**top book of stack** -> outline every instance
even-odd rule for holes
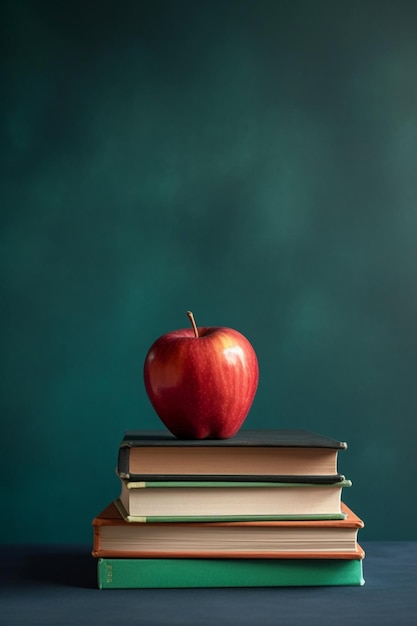
[[[117,471],[120,478],[132,481],[176,481],[180,480],[223,481],[257,481],[325,483],[343,482],[344,477],[338,470],[338,451],[346,449],[347,443],[305,430],[274,430],[241,430],[234,437],[227,439],[182,440],[162,431],[145,431],[131,430],[127,431],[119,447]]]

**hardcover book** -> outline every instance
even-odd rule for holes
[[[97,563],[98,575],[98,585],[100,589],[133,588],[175,588],[256,587],[364,585],[362,560],[320,559],[299,560],[235,559],[108,559],[100,558]]]
[[[255,482],[234,482],[226,481],[206,482],[202,481],[194,482],[185,481],[173,482],[129,482],[122,479],[120,500],[127,514],[127,521],[141,522],[158,521],[226,520],[253,519],[303,519],[328,518],[335,519],[343,517],[341,509],[341,499],[342,489],[351,486],[351,481],[347,480],[331,484]]]
[[[94,557],[131,558],[188,558],[192,557],[205,558],[262,558],[266,559],[287,558],[362,559],[364,554],[357,542],[358,531],[364,526],[363,521],[348,507],[343,503],[342,508],[345,517],[339,520],[238,522],[153,523],[139,524],[126,522],[115,503],[111,503],[104,511],[93,520],[94,540],[92,553]]]
[[[180,440],[166,431],[127,431],[119,447],[117,470],[120,477],[131,481],[142,480],[227,480],[242,481],[258,480],[278,482],[336,482],[345,479],[337,470],[338,452],[347,448],[347,443],[305,430],[274,430],[240,430],[234,437],[227,439]]]

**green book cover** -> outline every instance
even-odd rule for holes
[[[310,586],[333,586],[364,585],[363,561],[359,559],[197,559],[120,559],[100,558],[97,563],[98,573],[98,585],[100,589],[155,588],[204,588],[227,587],[279,587]]]

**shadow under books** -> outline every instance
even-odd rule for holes
[[[57,548],[51,549],[39,546],[38,548],[33,548],[25,554],[21,555],[18,572],[18,577],[23,581],[54,584],[80,588],[93,588],[97,589],[97,575],[96,562],[91,555],[88,550],[76,547],[61,549]]]

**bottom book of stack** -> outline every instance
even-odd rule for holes
[[[328,520],[290,520],[247,522],[166,522],[134,523],[126,521],[126,512],[118,499],[93,520],[94,534],[93,556],[97,558],[98,582],[99,589],[136,588],[261,587],[363,585],[363,550],[357,541],[357,533],[364,523],[342,502],[343,519]]]
[[[356,559],[199,559],[128,559],[99,558],[98,563],[98,583],[100,589],[133,588],[187,588],[210,587],[265,587],[363,585],[362,560]]]

